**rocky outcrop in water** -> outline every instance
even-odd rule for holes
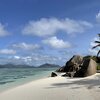
[[[85,58],[81,56],[77,55],[74,55],[70,60],[66,62],[65,66],[64,66],[59,69],[55,71],[60,72],[65,72],[67,73],[63,76],[76,77],[84,77],[92,75],[96,73],[96,66],[97,66],[95,61],[93,59],[89,58]]]
[[[58,75],[54,72],[52,72],[51,75],[51,77],[56,77]]]

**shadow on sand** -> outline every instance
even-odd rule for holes
[[[97,77],[95,79],[85,79],[84,78],[83,79],[81,78],[80,80],[79,78],[75,78],[74,82],[72,79],[68,79],[68,80],[71,80],[69,82],[67,82],[67,78],[66,78],[66,82],[63,83],[54,83],[54,84],[51,84],[51,86],[46,88],[62,88],[63,87],[71,88],[71,89],[77,89],[82,87],[86,87],[87,89],[92,89],[92,88],[97,87],[98,89],[100,89],[100,75],[96,75]],[[71,81],[72,80],[72,81]],[[99,91],[100,92],[100,91]]]

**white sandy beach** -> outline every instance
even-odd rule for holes
[[[31,82],[20,86],[18,86],[12,89],[10,89],[6,91],[0,93],[0,100],[100,100],[100,73],[96,74],[95,75],[84,78],[76,78],[72,79],[64,77],[58,76],[59,77],[54,77],[52,78],[53,77],[38,80],[34,81]]]

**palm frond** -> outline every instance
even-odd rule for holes
[[[100,49],[97,54],[97,58],[98,57],[100,53]]]
[[[100,46],[100,44],[97,45],[91,48],[93,49],[99,46]]]
[[[97,45],[91,48],[94,49],[98,47],[100,47],[100,32],[99,34],[98,32],[99,40],[98,40],[94,42],[98,44]],[[100,49],[97,54],[97,58],[98,57],[100,53]]]
[[[95,41],[95,43],[100,43],[100,41]]]

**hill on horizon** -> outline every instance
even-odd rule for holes
[[[28,65],[22,64],[24,65],[19,64],[21,65],[9,64],[5,64],[1,65],[0,63],[0,68],[48,68],[52,67],[50,68],[57,67],[61,67],[59,65],[46,63],[44,64],[43,64],[39,66]]]

